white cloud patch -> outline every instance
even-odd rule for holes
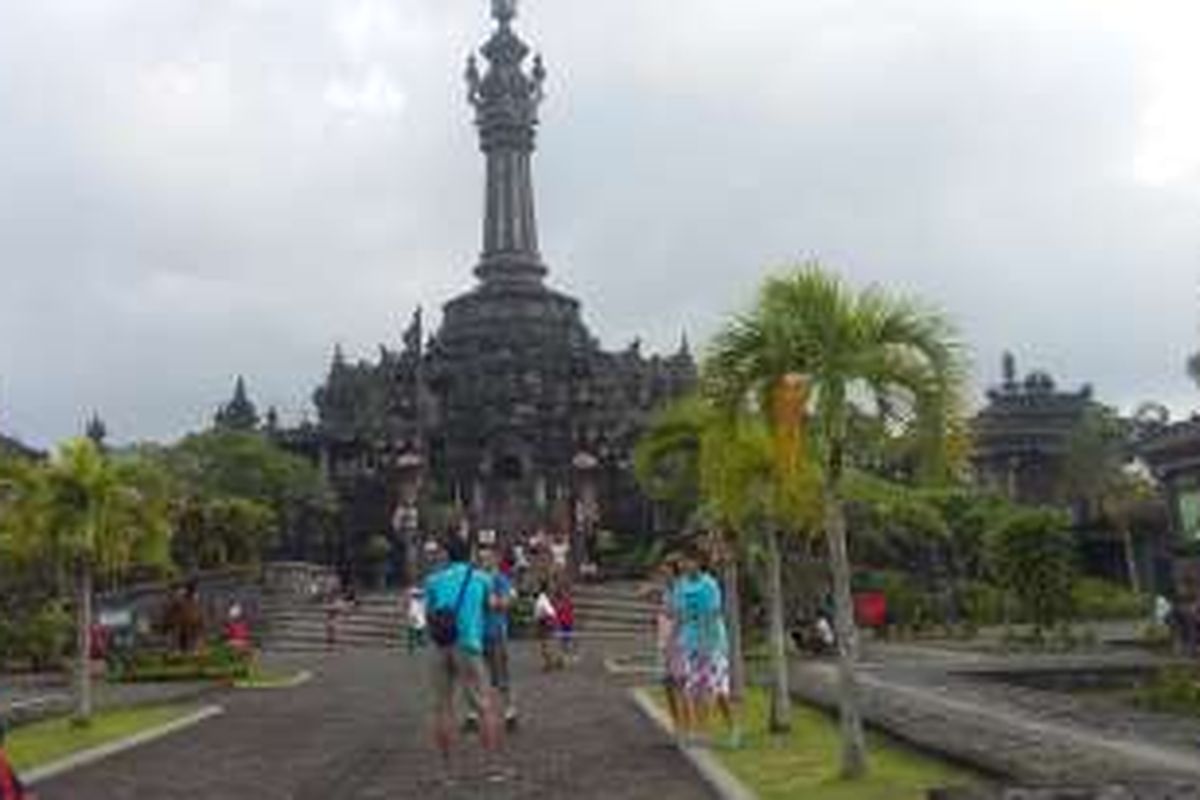
[[[858,282],[877,281],[930,296],[958,318],[979,360],[979,383],[994,378],[1001,350],[1014,347],[1027,365],[1051,367],[1065,383],[1094,382],[1102,398],[1127,405],[1154,396],[1187,407],[1192,398],[1180,364],[1196,340],[1200,239],[1200,122],[1193,96],[1200,60],[1192,41],[1200,13],[1184,0],[811,0],[527,2],[519,27],[546,56],[551,75],[536,172],[545,253],[556,284],[579,296],[594,330],[612,347],[641,335],[658,348],[674,348],[684,327],[698,340],[749,297],[760,275],[801,257],[820,256]],[[468,285],[478,243],[482,166],[461,79],[464,57],[488,34],[487,2],[473,0],[43,0],[0,4],[0,428],[44,443],[76,431],[94,408],[120,439],[170,436],[202,422],[243,372],[258,400],[301,415],[336,342],[363,356],[398,334],[413,305],[436,306]]]

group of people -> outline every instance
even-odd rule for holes
[[[663,685],[677,734],[683,744],[699,744],[705,742],[705,732],[714,709],[718,712],[724,724],[729,747],[738,747],[741,743],[741,733],[731,690],[730,657],[723,596],[720,585],[709,569],[706,552],[694,547],[685,553],[670,556],[660,565],[658,586],[657,641],[660,657]]]

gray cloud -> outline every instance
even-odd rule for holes
[[[959,320],[985,382],[1006,346],[1069,382],[1092,381],[1105,400],[1127,405],[1152,396],[1190,407],[1181,361],[1195,340],[1200,154],[1163,180],[1140,175],[1165,62],[1175,78],[1200,61],[1163,61],[1155,47],[1166,2],[1148,3],[1141,15],[1106,13],[1106,2],[830,0],[697,0],[688,4],[525,0],[521,28],[546,54],[553,75],[537,169],[544,252],[556,284],[580,296],[593,329],[611,347],[641,335],[657,348],[673,348],[683,328],[699,340],[750,298],[758,278],[799,258],[820,257],[857,282],[878,281],[937,300]],[[397,332],[415,304],[435,307],[468,284],[478,240],[480,162],[461,85],[462,57],[486,35],[486,2],[472,0],[44,0],[0,5],[0,426],[43,443],[76,432],[91,409],[102,411],[119,439],[172,436],[203,422],[243,372],[258,400],[301,414],[336,342],[364,357]]]

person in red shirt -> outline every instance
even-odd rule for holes
[[[36,800],[35,796],[27,790],[15,772],[10,763],[4,747],[6,735],[4,723],[0,720],[0,800]]]
[[[228,618],[224,627],[224,633],[226,644],[237,653],[247,656],[251,654],[253,647],[250,626],[244,616],[240,605],[235,604],[229,609]]]
[[[557,618],[557,629],[561,650],[561,656],[564,663],[569,663],[574,657],[575,646],[573,637],[575,621],[575,611],[570,589],[566,582],[561,582],[553,599],[553,603]]]

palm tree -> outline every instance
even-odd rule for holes
[[[76,721],[85,725],[93,715],[89,657],[91,648],[92,601],[97,575],[115,579],[132,564],[165,565],[169,559],[168,501],[164,483],[156,472],[140,462],[115,462],[105,457],[91,440],[77,439],[62,445],[48,464],[29,465],[7,473],[7,491],[0,501],[3,535],[23,553],[52,560],[73,581],[76,598],[77,670]]]
[[[919,477],[938,479],[948,472],[947,454],[958,414],[964,375],[961,351],[951,327],[942,315],[910,300],[896,298],[875,287],[858,293],[814,264],[793,274],[768,281],[752,311],[734,320],[717,337],[710,356],[711,385],[726,407],[743,405],[749,397],[766,409],[788,405],[779,395],[800,390],[807,395],[803,414],[809,417],[804,439],[813,445],[813,459],[819,467],[819,508],[827,541],[834,591],[835,625],[838,636],[838,690],[842,737],[842,774],[855,778],[867,771],[866,756],[854,663],[857,657],[857,635],[853,615],[844,500],[844,477],[856,454],[848,450],[852,413],[874,414],[885,426],[919,433]],[[772,436],[795,438],[804,420],[777,416],[772,419]]]

